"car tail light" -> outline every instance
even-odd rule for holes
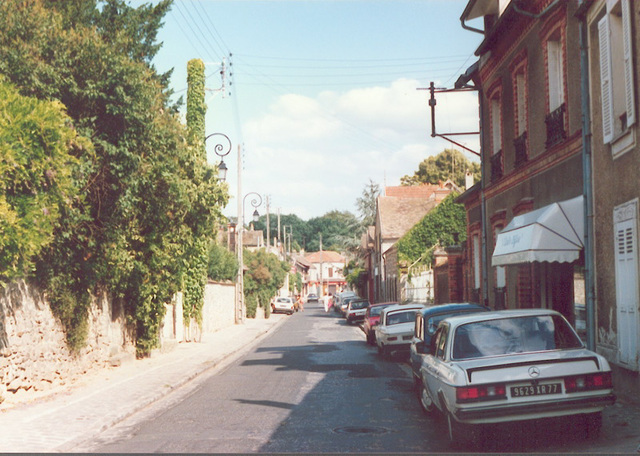
[[[491,400],[502,399],[506,398],[506,389],[504,384],[494,384],[490,385],[485,385],[462,387],[456,389],[456,398],[457,402],[470,402]]]
[[[395,336],[390,337],[388,339],[389,341],[393,341],[397,340],[397,337]]]
[[[612,379],[611,372],[600,372],[600,373],[585,375],[568,377],[564,379],[565,387],[565,391],[569,393],[592,390],[603,389],[608,389],[612,388]]]

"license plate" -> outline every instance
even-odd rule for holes
[[[553,394],[559,394],[561,391],[560,383],[553,383],[551,384],[544,384],[532,385],[513,387],[510,388],[511,393],[511,397],[516,397],[535,396]]]

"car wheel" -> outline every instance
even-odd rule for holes
[[[602,412],[596,412],[584,416],[585,422],[584,421],[586,438],[591,439],[597,438],[599,436],[602,426]]]
[[[419,401],[422,409],[425,414],[433,414],[435,409],[435,405],[430,395],[426,386],[423,381],[417,379],[419,390],[418,389]]]

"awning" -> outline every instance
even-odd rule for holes
[[[570,200],[552,204],[516,217],[498,234],[496,245],[492,258],[492,265],[497,266],[533,262],[572,262],[578,259],[583,246],[584,234],[583,197],[579,196]]]

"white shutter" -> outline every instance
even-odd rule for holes
[[[611,67],[610,44],[610,40],[609,19],[607,14],[598,23],[599,36],[600,58],[601,91],[602,105],[603,139],[605,144],[612,141],[614,132],[613,113],[613,103],[612,82]]]
[[[620,362],[637,368],[635,358],[638,348],[638,274],[635,219],[622,221],[616,224],[615,256],[618,332],[618,341]]]
[[[632,47],[631,24],[630,0],[621,0],[622,10],[623,45],[624,53],[624,64],[625,86],[627,125],[629,126],[635,123],[635,106],[634,95]]]

